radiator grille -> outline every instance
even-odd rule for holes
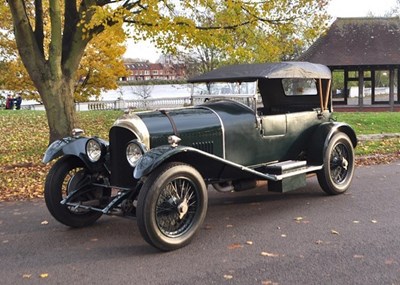
[[[116,186],[123,187],[132,187],[136,183],[133,177],[133,167],[130,166],[126,158],[126,146],[129,141],[136,138],[134,134],[130,131],[124,128],[118,127],[112,127],[110,131],[109,137],[110,141],[110,149],[111,171],[111,184]]]

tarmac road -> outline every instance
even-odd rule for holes
[[[238,193],[221,194],[211,191],[209,197],[209,209],[204,226],[190,245],[174,252],[161,253],[146,244],[140,235],[135,220],[104,216],[94,226],[82,229],[70,229],[56,222],[47,211],[43,201],[19,202],[0,202],[0,284],[220,284],[395,284],[400,285],[400,161],[393,164],[358,168],[351,189],[345,195],[327,196],[321,191],[315,178],[309,178],[307,187],[284,194],[267,193],[264,188]]]

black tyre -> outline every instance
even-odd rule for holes
[[[199,172],[192,167],[188,165],[180,163],[168,163],[152,173],[147,178],[138,196],[137,213],[137,221],[140,232],[146,241],[153,246],[161,250],[166,251],[174,250],[182,247],[188,244],[193,238],[195,234],[202,224],[205,218],[207,209],[207,190],[203,179]]]
[[[76,209],[70,206],[60,204],[61,201],[72,191],[84,183],[86,176],[86,170],[81,160],[74,157],[61,157],[53,166],[48,173],[45,184],[44,195],[47,208],[53,217],[58,221],[65,225],[72,227],[84,227],[92,224],[101,217],[102,213],[84,209]],[[83,202],[100,198],[102,194],[102,188],[97,187],[93,187],[93,191],[90,191],[81,196],[79,196],[75,202]]]
[[[354,151],[352,143],[347,135],[343,133],[336,133],[331,139],[325,153],[324,154],[323,169],[318,172],[317,175],[319,183],[323,190],[328,194],[333,195],[342,194],[349,188],[354,172],[355,167],[354,162]]]

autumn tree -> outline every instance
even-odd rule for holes
[[[16,44],[13,35],[11,16],[6,6],[2,5],[0,8],[0,15],[2,20],[0,22],[0,67],[2,71],[0,74],[0,88],[9,91],[14,91],[18,94],[24,93],[27,94],[33,94],[36,92],[34,86],[30,80],[27,72],[22,63],[19,59]]]
[[[115,25],[107,29],[107,33],[102,33],[96,36],[88,45],[83,56],[77,73],[74,94],[74,99],[79,102],[84,102],[93,97],[97,97],[104,91],[118,88],[118,79],[127,76],[127,71],[124,65],[122,57],[126,50],[124,43],[125,39],[125,34],[121,25]]]
[[[187,1],[125,0],[51,0],[47,1],[37,0],[14,0],[8,2],[13,21],[15,38],[20,56],[45,105],[50,131],[50,142],[69,134],[75,123],[73,96],[77,72],[82,58],[88,45],[97,35],[108,32],[111,27],[125,22],[130,25],[129,31],[134,40],[151,39],[166,52],[175,51],[177,46],[191,47],[211,43],[216,47],[229,47],[226,52],[233,61],[243,58],[253,57],[257,51],[249,48],[245,36],[238,43],[236,31],[247,34],[251,31],[266,31],[271,38],[283,39],[280,35],[285,35],[285,39],[296,39],[297,35],[302,29],[299,25],[309,25],[312,21],[316,26],[323,25],[325,18],[324,10],[328,0],[294,0],[258,1],[220,1],[198,0]],[[48,3],[49,33],[45,34],[45,15],[44,2]],[[291,41],[283,41],[280,46],[290,45]]]
[[[125,35],[121,24],[109,28],[108,32],[100,34],[94,38],[88,45],[83,56],[75,76],[74,97],[74,102],[87,101],[92,98],[100,95],[101,91],[112,89],[116,89],[118,86],[117,82],[120,77],[126,76],[127,72],[123,63],[122,57],[126,50],[125,43]],[[0,24],[0,65],[3,71],[0,74],[0,88],[23,96],[24,99],[32,99],[41,102],[41,99],[20,58],[18,52],[12,33],[12,19],[7,7],[3,5],[0,9],[0,16],[2,20]],[[45,34],[49,33],[49,25],[44,24]]]
[[[255,9],[245,8],[238,14],[235,9],[231,12],[224,11],[220,14],[199,14],[195,21],[202,22],[204,26],[224,26],[229,28],[216,31],[211,30],[209,39],[194,47],[184,42],[178,47],[181,60],[196,68],[198,72],[206,72],[222,65],[246,62],[246,63],[271,62],[295,59],[322,33],[326,30],[328,17],[324,9],[327,1],[276,1],[276,3],[263,3],[268,6],[268,18],[263,21],[257,16],[260,21],[249,25],[229,25],[231,19],[235,19],[241,23],[247,23],[249,14],[256,15]],[[211,36],[213,34],[219,36]]]

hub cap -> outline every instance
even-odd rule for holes
[[[336,145],[331,154],[330,171],[332,180],[337,184],[341,184],[342,183],[346,180],[348,172],[349,159],[350,159],[348,150],[344,144],[340,143]]]

